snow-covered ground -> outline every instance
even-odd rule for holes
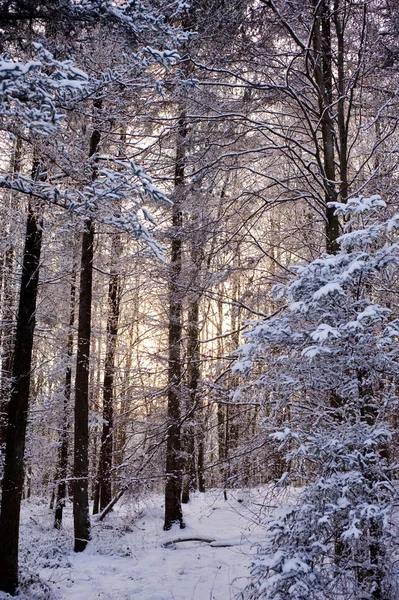
[[[260,506],[266,503],[265,490],[228,492],[228,501],[224,500],[221,490],[212,490],[204,494],[197,494],[184,509],[186,528],[182,531],[177,526],[168,532],[163,532],[163,499],[161,495],[152,495],[140,503],[125,499],[101,524],[93,519],[92,540],[83,554],[73,554],[73,545],[71,505],[67,507],[64,528],[60,533],[53,529],[53,514],[44,503],[33,500],[23,503],[20,550],[20,561],[22,598],[33,600],[63,599],[70,600],[231,600],[245,586],[250,558],[256,549],[252,545],[261,541],[265,531],[261,525]],[[164,542],[176,538],[201,537],[217,540],[214,544],[189,541],[163,548]],[[1,600],[9,596],[0,593]],[[226,548],[222,544],[232,544]]]

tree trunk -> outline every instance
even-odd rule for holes
[[[42,238],[42,224],[29,204],[19,303],[12,375],[12,384],[8,412],[4,474],[2,488],[2,501],[0,519],[0,590],[14,595],[18,585],[18,546],[20,510],[24,478],[24,457],[29,398],[32,353],[39,274],[39,268]]]
[[[118,331],[118,327],[120,308],[120,279],[117,269],[117,263],[121,253],[121,248],[120,237],[117,233],[112,240],[112,260],[113,264],[109,281],[108,300],[107,341],[104,376],[103,395],[103,420],[98,475],[98,489],[100,510],[103,511],[112,500],[112,472],[113,436],[113,428],[114,408],[113,403],[115,368],[116,343]]]
[[[227,428],[228,406],[218,401],[217,406],[217,422],[218,444],[218,455],[220,474],[220,483],[224,489],[225,499],[226,497],[227,473]],[[224,351],[223,334],[223,306],[222,299],[224,292],[224,286],[220,284],[219,291],[219,299],[217,305],[218,316],[217,323],[217,352],[218,356],[222,356]]]
[[[188,313],[188,321],[187,334],[188,338],[187,347],[187,355],[188,359],[187,372],[188,400],[187,407],[188,417],[186,425],[185,439],[186,445],[185,449],[187,457],[186,462],[186,471],[183,483],[182,503],[188,503],[190,498],[190,491],[194,491],[197,489],[195,452],[196,424],[196,419],[198,399],[198,386],[200,375],[199,350],[199,298],[195,298],[191,302]]]
[[[313,39],[314,63],[314,71],[317,88],[322,134],[323,164],[324,168],[323,174],[325,195],[326,243],[327,252],[334,254],[338,251],[337,239],[339,235],[339,221],[334,209],[327,204],[337,200],[337,193],[335,185],[334,130],[332,115],[333,106],[332,89],[332,63],[330,11],[326,0],[312,0],[316,9]]]
[[[7,415],[10,394],[13,354],[14,312],[12,286],[12,277],[14,258],[14,249],[11,243],[4,254],[3,277],[3,287],[2,292],[4,310],[3,308],[2,348],[1,371],[0,410],[0,449],[2,452],[6,441]],[[20,172],[22,151],[22,141],[20,137],[17,137],[15,149],[11,162],[11,176],[13,177]],[[13,192],[10,192],[8,206],[11,210],[12,202]],[[7,229],[11,229],[12,225],[10,222]]]
[[[205,490],[205,479],[204,470],[205,448],[204,421],[203,406],[201,406],[201,413],[200,415],[201,421],[199,425],[198,438],[198,456],[197,465],[198,487],[198,491],[204,494]]]
[[[85,229],[82,236],[79,304],[79,314],[75,401],[74,466],[74,497],[73,508],[74,518],[75,552],[82,552],[90,539],[90,528],[88,486],[88,475],[89,461],[88,456],[89,434],[88,424],[89,404],[89,367],[91,324],[93,245],[94,241],[94,226],[92,220],[88,219],[85,223]]]
[[[184,527],[181,503],[182,482],[181,449],[181,426],[180,422],[182,370],[181,357],[182,331],[182,290],[181,281],[182,259],[182,197],[184,192],[185,140],[187,133],[186,118],[183,110],[179,116],[178,127],[178,136],[176,150],[175,183],[174,202],[172,210],[172,221],[173,229],[171,247],[171,259],[169,283],[169,338],[168,345],[169,349],[168,368],[168,427],[166,447],[165,517],[164,524],[164,529],[169,530],[173,523],[180,523],[180,528]]]
[[[76,272],[75,257],[73,257],[73,265],[72,278],[70,292],[70,312],[68,336],[67,347],[67,366],[65,376],[62,428],[60,444],[59,463],[57,471],[57,480],[58,482],[54,526],[57,530],[61,528],[63,515],[63,508],[65,507],[66,493],[66,482],[68,463],[69,435],[69,410],[71,394],[72,373],[71,362],[73,351],[73,328],[75,320],[76,277]]]
[[[338,127],[339,149],[340,188],[341,201],[346,202],[349,193],[348,174],[348,134],[345,111],[345,75],[344,64],[345,58],[344,35],[344,26],[343,19],[340,19],[339,8],[340,0],[334,0],[334,22],[337,39],[337,52],[338,92],[339,96],[337,104],[337,121]]]
[[[94,225],[92,219],[88,218],[85,222],[85,228],[82,236],[79,302],[79,313],[75,392],[75,409],[74,413],[75,421],[74,448],[74,496],[73,501],[75,552],[84,551],[90,538],[90,526],[88,484],[89,459],[88,455],[89,439],[88,417],[89,413],[89,365],[91,333],[91,317],[94,238]],[[95,128],[91,135],[89,157],[97,153],[100,141],[100,132]],[[93,181],[97,174],[97,169],[94,162],[92,177]],[[101,109],[101,101],[94,101],[94,108]]]

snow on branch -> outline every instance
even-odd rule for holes
[[[10,189],[35,198],[39,200],[65,209],[84,218],[91,217],[102,223],[126,232],[143,241],[158,258],[163,259],[163,248],[155,240],[145,223],[156,227],[156,222],[145,206],[149,201],[157,205],[170,205],[171,202],[164,193],[155,186],[151,177],[141,168],[132,161],[125,161],[109,158],[107,167],[99,169],[97,179],[87,185],[83,189],[63,190],[45,182],[39,182],[21,175],[13,179],[8,176],[0,177],[0,188]]]
[[[379,195],[373,195],[369,197],[365,197],[361,195],[361,196],[354,198],[350,198],[346,203],[332,202],[328,203],[328,206],[335,208],[335,213],[336,215],[348,217],[352,215],[357,215],[372,211],[378,208],[385,208],[386,204]]]
[[[399,533],[392,531],[393,504],[398,500],[394,480],[397,476],[397,466],[388,462],[386,449],[392,435],[390,421],[397,410],[399,374],[399,321],[393,309],[381,304],[389,293],[397,293],[390,281],[396,280],[399,261],[399,244],[390,242],[388,234],[399,225],[399,216],[379,221],[375,209],[385,209],[385,203],[378,196],[351,199],[347,205],[335,204],[338,214],[352,218],[350,228],[340,239],[341,246],[337,255],[326,255],[296,268],[292,281],[284,286],[280,284],[274,290],[275,297],[286,301],[288,305],[278,318],[260,320],[246,335],[246,344],[239,349],[239,363],[234,370],[247,378],[240,390],[258,400],[267,415],[264,426],[288,470],[283,479],[284,486],[297,481],[302,488],[293,495],[291,507],[266,521],[265,538],[251,564],[250,580],[242,595],[245,600],[274,600],[278,598],[297,600],[348,597],[340,591],[357,588],[359,598],[373,597],[376,575],[380,578],[381,597],[388,598],[389,578],[395,567],[391,559]],[[367,576],[357,579],[358,568]],[[365,226],[363,217],[367,212],[369,224]]]
[[[46,135],[54,131],[64,115],[57,110],[57,104],[65,104],[67,99],[78,96],[88,84],[88,75],[74,66],[72,61],[58,61],[40,44],[33,44],[37,55],[35,59],[25,63],[14,60],[6,54],[0,57],[0,126],[6,130],[17,123],[21,123],[31,131]]]

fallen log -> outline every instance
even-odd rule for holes
[[[239,545],[239,542],[234,542],[227,540],[217,540],[213,538],[197,537],[181,537],[166,541],[162,545],[162,547],[166,548],[174,545],[178,543],[188,542],[195,541],[199,542],[208,543],[211,547],[218,548],[229,547]]]
[[[217,541],[213,538],[195,537],[178,537],[180,538],[176,538],[167,541],[162,544],[162,547],[166,548],[174,545],[178,543],[195,541],[200,542],[211,544],[211,543]]]
[[[121,488],[111,501],[109,503],[98,516],[98,521],[103,521],[107,514],[111,511],[114,506],[127,490],[129,486],[124,486],[126,487]]]

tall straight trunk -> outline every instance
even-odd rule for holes
[[[74,491],[73,504],[74,526],[74,552],[84,551],[91,536],[90,527],[88,485],[89,458],[88,454],[89,444],[89,429],[88,425],[89,407],[89,378],[91,326],[92,289],[94,238],[94,226],[92,218],[88,218],[85,222],[82,237],[79,306],[78,338],[76,363],[75,404],[74,416],[75,420],[74,445]],[[94,129],[91,135],[90,141],[89,158],[97,153],[101,137],[98,130]],[[96,109],[101,109],[101,101],[96,100],[93,105]],[[96,179],[97,169],[94,162],[92,179]]]
[[[117,411],[117,427],[114,427],[113,438],[113,448],[114,466],[116,467],[123,464],[127,435],[127,423],[128,419],[124,413],[124,408],[125,404],[122,402],[118,402],[115,407]],[[139,330],[139,322],[137,316],[131,320],[137,324],[129,328],[128,341],[128,348],[125,363],[123,380],[121,383],[121,398],[125,398],[131,396],[130,385],[130,378],[132,370],[133,352],[135,336]],[[137,291],[133,303],[135,314],[139,303],[139,295]],[[139,286],[137,283],[137,290]]]
[[[227,408],[227,426],[226,443],[227,449],[226,453],[228,460],[228,479],[233,480],[236,475],[236,468],[235,464],[231,462],[230,455],[238,445],[240,432],[240,408],[234,405],[234,403],[230,403]],[[235,278],[232,283],[232,303],[230,327],[232,332],[231,340],[234,349],[239,347],[239,331],[241,327],[241,309],[239,304],[241,293],[241,288],[239,279]],[[236,252],[233,261],[233,267],[240,273],[242,266],[240,245],[237,244]],[[232,389],[237,389],[239,382],[235,376],[231,374],[229,384]]]
[[[330,23],[331,17],[327,0],[313,0],[315,11],[315,22],[313,38],[314,64],[314,70],[317,89],[322,135],[325,201],[325,218],[326,246],[327,252],[334,254],[338,251],[339,221],[334,209],[327,204],[337,200],[337,191],[335,185],[336,174],[335,169],[334,144],[334,126],[332,116],[333,105],[332,90],[333,75],[332,70],[331,27]]]
[[[173,523],[180,523],[180,527],[184,528],[181,500],[182,487],[181,430],[182,365],[181,349],[182,341],[182,287],[181,282],[182,260],[182,204],[184,189],[185,158],[186,154],[185,139],[187,134],[186,115],[182,109],[178,122],[178,130],[176,150],[175,181],[174,201],[172,211],[172,223],[173,229],[171,245],[171,258],[169,282],[169,332],[168,347],[169,351],[168,364],[168,427],[166,447],[165,517],[164,524],[164,529],[169,530]]]
[[[69,413],[71,393],[72,374],[71,361],[73,350],[73,339],[74,337],[73,330],[75,318],[76,280],[76,271],[75,258],[74,256],[70,294],[70,307],[69,324],[67,346],[67,365],[65,375],[65,380],[63,410],[62,428],[60,438],[60,443],[59,462],[57,470],[57,493],[55,513],[54,526],[57,530],[61,528],[66,497],[66,483],[68,464],[69,436]]]
[[[13,356],[14,312],[12,282],[12,277],[14,258],[14,249],[12,243],[7,249],[4,255],[2,290],[3,311],[2,344],[1,373],[0,404],[0,450],[3,451],[3,447],[6,441],[7,416],[8,404],[10,393]],[[22,153],[22,140],[18,136],[11,162],[11,177],[13,178],[20,172]],[[8,208],[11,209],[13,197],[13,193],[11,191],[8,201]],[[10,222],[7,229],[11,229],[12,225]]]
[[[74,494],[73,499],[74,533],[75,540],[74,545],[75,552],[82,552],[90,539],[90,526],[88,488],[88,481],[89,459],[88,455],[89,437],[88,419],[89,411],[89,368],[91,325],[92,285],[93,263],[94,226],[91,218],[85,221],[85,228],[82,236],[79,304],[79,316],[75,391],[75,403],[74,418],[75,422],[74,441]]]
[[[200,403],[198,393],[198,389],[200,378],[200,345],[199,341],[200,327],[199,322],[202,291],[200,287],[200,276],[202,263],[204,259],[201,219],[194,216],[191,224],[192,228],[190,258],[193,271],[190,277],[190,285],[193,289],[188,300],[187,349],[187,382],[185,431],[184,440],[186,460],[182,494],[182,502],[187,503],[190,498],[190,492],[197,489],[197,466],[199,463],[203,473],[203,449],[200,445],[202,429],[202,413],[199,417]],[[200,455],[196,456],[197,447]],[[203,479],[200,485],[203,489]]]
[[[99,339],[93,339],[91,345],[91,349],[94,359],[90,361],[89,386],[89,411],[91,410],[97,412],[98,410],[98,396],[101,385],[101,375],[102,371],[101,358],[101,344]],[[91,441],[92,445],[91,450],[92,462],[93,466],[98,464],[99,451],[101,442],[98,440],[100,427],[96,424]],[[93,514],[97,514],[99,505],[99,494],[98,477],[96,476],[91,482],[91,489],[88,496],[93,499]],[[95,323],[99,317],[99,307],[97,307],[97,313],[92,317]]]
[[[198,431],[197,435],[198,441],[198,451],[197,466],[198,488],[198,492],[204,493],[205,491],[205,448],[204,417],[204,408],[201,404],[200,421],[198,425]]]
[[[197,297],[191,301],[188,312],[187,343],[187,394],[188,398],[187,407],[188,416],[185,435],[186,465],[186,471],[183,485],[182,502],[185,503],[189,502],[190,496],[190,492],[197,490],[196,448],[196,422],[198,399],[198,385],[200,377],[199,334],[199,298]]]
[[[218,457],[220,468],[220,482],[224,490],[224,497],[227,501],[227,494],[226,489],[227,485],[228,471],[227,459],[228,455],[228,410],[229,406],[222,403],[223,402],[217,402],[217,419]],[[223,333],[223,306],[222,299],[224,292],[224,287],[222,283],[219,289],[219,298],[217,306],[218,317],[217,320],[217,355],[222,357],[224,352]]]
[[[39,268],[42,238],[42,224],[29,203],[19,302],[12,374],[12,382],[8,412],[4,473],[2,487],[2,500],[0,518],[0,590],[14,595],[18,585],[18,548],[20,509],[24,478],[24,459],[26,432],[28,416],[33,341],[35,325],[35,317],[39,275]]]
[[[113,265],[111,270],[108,293],[108,311],[106,352],[104,372],[103,399],[103,420],[100,452],[98,473],[99,503],[101,512],[112,500],[112,456],[113,452],[114,390],[116,343],[117,338],[120,309],[120,277],[117,270],[117,265],[121,252],[121,243],[119,234],[115,234],[112,240],[112,261]]]
[[[348,131],[346,122],[345,107],[345,68],[344,25],[344,19],[339,16],[340,0],[334,0],[334,22],[337,39],[337,58],[338,90],[339,97],[337,104],[337,120],[338,128],[339,150],[340,189],[341,202],[347,201],[349,191],[348,176]]]

